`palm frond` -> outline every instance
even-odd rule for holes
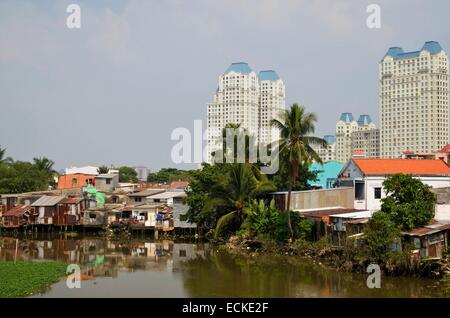
[[[223,229],[224,226],[230,222],[236,217],[237,217],[237,211],[232,211],[220,217],[217,223],[214,233],[214,238],[217,238],[220,234],[220,233]]]

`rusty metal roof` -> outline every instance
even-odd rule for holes
[[[422,236],[434,234],[443,231],[449,230],[450,228],[450,223],[434,223],[421,227],[415,228],[409,231],[403,232],[405,235],[412,236]]]
[[[332,208],[330,209],[324,209],[312,210],[300,212],[298,213],[302,216],[309,217],[314,217],[319,218],[327,216],[342,214],[352,213],[357,212],[362,212],[367,210],[352,209],[346,208]]]
[[[84,198],[64,198],[63,200],[58,203],[61,204],[76,204],[80,203],[83,199]]]
[[[6,216],[18,216],[18,217],[23,215],[27,212],[32,209],[32,206],[30,205],[17,205],[8,211],[4,213],[3,214],[4,218]]]

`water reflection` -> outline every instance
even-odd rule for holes
[[[312,260],[283,256],[250,256],[234,255],[206,244],[174,242],[170,241],[153,242],[142,238],[134,238],[124,241],[118,241],[100,237],[91,237],[35,236],[19,238],[0,237],[0,260],[55,260],[67,263],[79,264],[82,270],[82,289],[68,289],[64,279],[34,297],[431,297],[450,297],[450,284],[424,279],[382,277],[382,289],[372,290],[366,287],[366,276],[339,272]]]

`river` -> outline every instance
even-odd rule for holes
[[[85,236],[71,237],[55,235],[16,238],[12,237],[0,237],[0,261],[11,260],[56,260],[80,266],[82,273],[81,288],[68,288],[65,278],[31,297],[450,297],[450,283],[426,279],[399,277],[381,277],[381,289],[369,289],[366,285],[367,275],[339,272],[332,268],[310,259],[289,256],[273,255],[244,256],[231,254],[225,250],[207,244],[165,241],[155,242],[149,239],[136,237],[121,242],[101,237]]]

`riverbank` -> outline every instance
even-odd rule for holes
[[[266,254],[287,255],[313,259],[318,262],[322,262],[340,271],[359,273],[366,273],[367,268],[372,262],[363,255],[360,249],[351,247],[338,247],[333,245],[324,239],[314,242],[310,242],[299,240],[292,243],[280,243],[262,238],[255,238],[251,239],[237,236],[231,236],[224,244],[225,248],[233,253],[247,253]],[[419,260],[415,258],[411,258],[410,254],[405,252],[397,252],[392,254],[387,262],[379,265],[385,274],[392,276],[424,277],[428,278],[441,279],[450,281],[450,263],[448,258],[444,258],[439,260],[433,259],[425,259]]]
[[[7,261],[0,261],[0,298],[9,298],[26,297],[42,290],[56,282],[65,275],[67,265],[60,262],[31,262],[21,261],[17,262]]]

